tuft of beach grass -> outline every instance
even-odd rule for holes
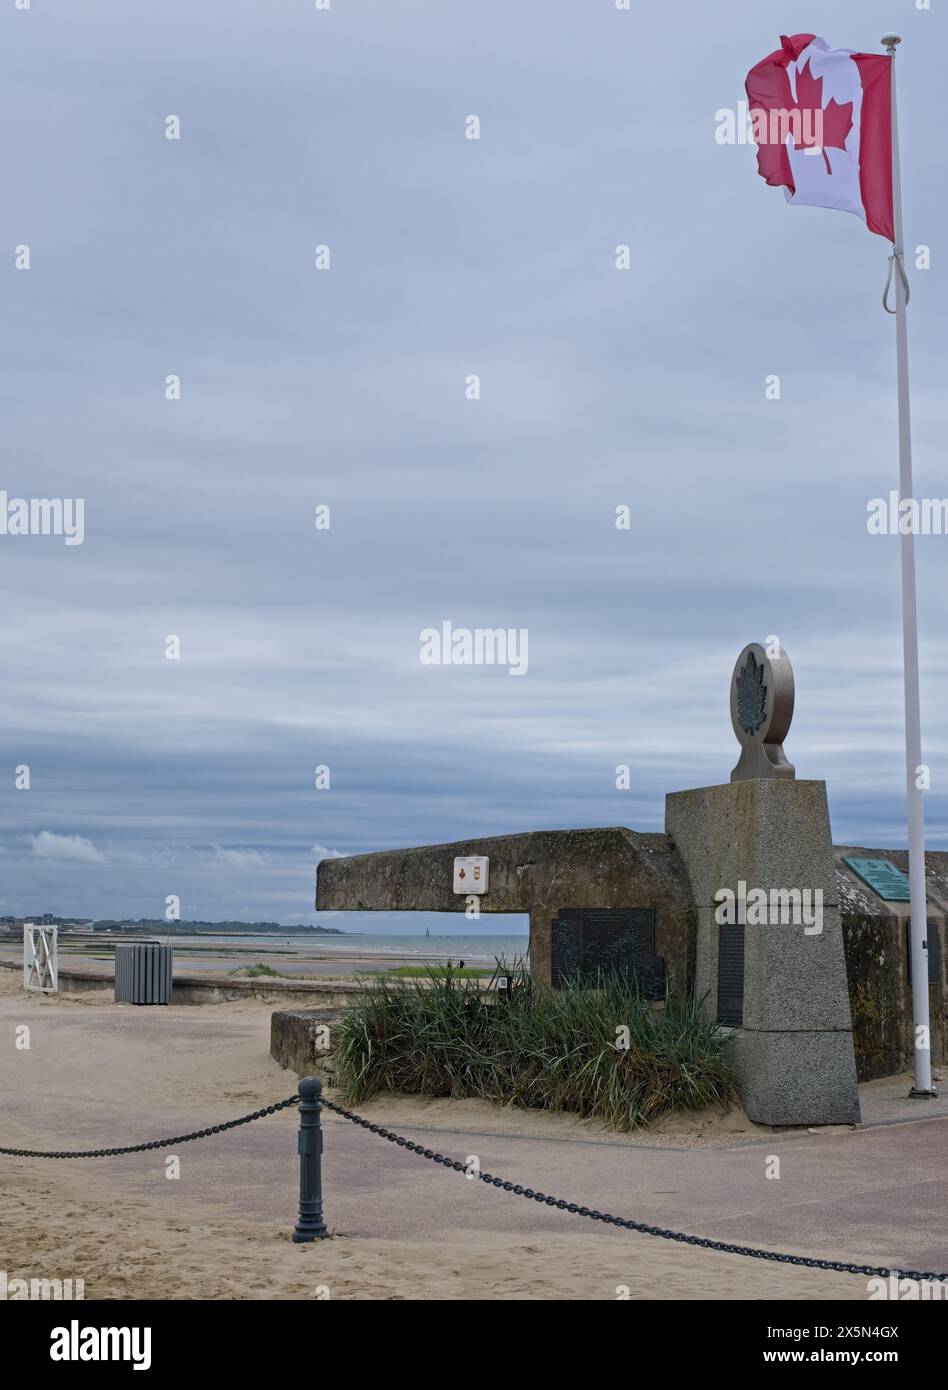
[[[381,1091],[450,1098],[476,1098],[524,1108],[565,1111],[626,1131],[655,1122],[672,1111],[693,1110],[734,1100],[734,1083],[725,1034],[703,1017],[697,999],[673,996],[657,1007],[640,993],[634,982],[608,976],[595,988],[570,984],[553,991],[535,985],[520,961],[511,967],[499,960],[495,974],[510,979],[510,989],[483,999],[480,985],[447,969],[402,982],[375,981],[367,985],[359,1003],[335,1026],[334,1079],[348,1101],[355,1104]]]

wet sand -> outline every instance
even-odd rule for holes
[[[245,939],[238,935],[209,939],[198,936],[147,936],[135,939],[161,940],[173,946],[175,974],[210,973],[223,975],[260,965],[268,966],[282,978],[356,979],[405,966],[458,964],[459,953],[439,939],[429,952],[422,944],[418,953],[394,950],[388,953],[360,948],[359,937],[321,937],[317,935],[286,937],[278,935]],[[114,969],[114,945],[126,939],[123,935],[94,937],[65,934],[58,939],[61,966],[77,965],[87,969]],[[22,939],[0,938],[0,960],[22,962]],[[465,964],[485,970],[487,979],[494,969],[491,957],[466,951]]]

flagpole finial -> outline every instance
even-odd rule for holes
[[[900,44],[902,40],[899,35],[892,33],[887,33],[880,41],[886,48],[889,54],[894,57],[896,46]]]

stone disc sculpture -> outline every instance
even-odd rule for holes
[[[739,656],[732,676],[730,702],[732,726],[741,747],[741,756],[730,776],[731,782],[761,778],[795,778],[795,768],[785,757],[782,745],[790,729],[794,706],[794,677],[789,659],[783,650],[773,657],[762,644],[752,643],[746,646]]]

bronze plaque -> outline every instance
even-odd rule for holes
[[[926,939],[928,968],[928,979],[929,985],[941,985],[941,949],[939,925],[937,921],[928,918]],[[911,988],[911,921],[905,921],[905,930],[907,961],[907,977]]]
[[[655,956],[655,912],[654,908],[602,909],[562,908],[552,925],[551,940],[552,983],[555,989],[571,981],[591,987],[609,976],[636,980],[648,998],[664,997],[664,959]]]
[[[889,860],[853,856],[844,858],[843,862],[855,873],[884,901],[910,902],[910,883],[908,877]]]
[[[718,1022],[727,1026],[738,1027],[743,1026],[745,929],[743,924],[719,924],[718,986]]]

